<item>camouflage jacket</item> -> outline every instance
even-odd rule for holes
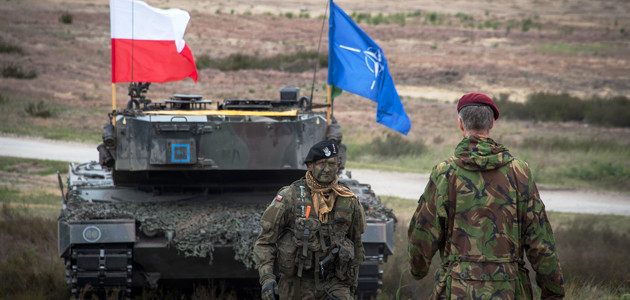
[[[335,276],[350,286],[352,291],[356,288],[358,280],[358,269],[364,258],[364,251],[361,236],[366,226],[363,208],[356,197],[337,197],[333,210],[327,224],[321,224],[313,207],[310,191],[304,177],[288,186],[283,187],[265,211],[260,221],[262,229],[254,248],[254,255],[259,272],[261,285],[272,279],[277,280],[274,271],[274,261],[283,276],[293,277],[302,274],[309,277],[316,276],[323,282],[328,279],[319,273],[319,262],[331,253],[333,248],[339,248],[338,254],[326,266],[327,271],[325,276]],[[308,234],[304,231],[308,228]]]
[[[440,249],[442,266],[437,273],[432,299],[532,299],[532,289],[524,259],[525,253],[536,274],[536,280],[542,291],[541,299],[562,299],[564,295],[563,280],[551,228],[545,210],[527,164],[513,157],[504,146],[495,142],[491,138],[467,136],[456,147],[454,156],[434,167],[428,183],[411,220],[408,231],[410,272],[415,279],[421,279],[427,275],[432,257]]]

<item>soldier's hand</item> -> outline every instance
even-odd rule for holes
[[[275,280],[271,280],[266,283],[262,286],[261,293],[261,299],[264,300],[274,300],[278,299],[277,294],[278,290],[277,286],[277,282]]]

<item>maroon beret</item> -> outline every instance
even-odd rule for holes
[[[499,111],[493,100],[485,94],[477,93],[470,93],[463,96],[459,99],[457,108],[458,114],[462,107],[469,106],[476,106],[485,105],[490,106],[494,113],[494,119],[497,120],[499,116]]]

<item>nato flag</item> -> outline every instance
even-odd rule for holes
[[[387,62],[384,54],[380,47],[342,10],[331,0],[329,24],[329,47],[328,84],[333,85],[352,93],[359,95],[377,102],[377,122],[406,135],[411,127],[411,122],[405,111],[388,70]]]

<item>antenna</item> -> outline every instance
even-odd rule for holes
[[[321,27],[319,40],[317,50],[317,59],[315,63],[315,67],[314,71],[310,98],[312,103],[313,99],[314,87],[316,79],[316,75],[318,70],[319,60],[319,53],[322,41],[322,37],[326,20],[328,18],[326,18],[328,10],[329,2],[331,0],[326,0],[326,7],[323,20],[322,21],[322,25]]]

